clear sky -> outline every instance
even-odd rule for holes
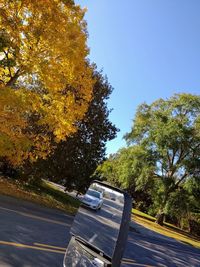
[[[90,48],[90,59],[97,64],[99,70],[103,69],[104,74],[106,74],[110,83],[114,88],[113,92],[108,103],[108,107],[113,109],[110,119],[120,130],[116,139],[107,144],[107,154],[114,153],[121,147],[126,145],[122,137],[131,130],[132,122],[137,106],[144,102],[151,103],[159,98],[167,98],[176,93],[185,92],[195,94],[200,94],[200,0],[87,0],[75,0],[76,3],[88,8],[85,18],[88,23],[88,28],[89,36],[88,45]]]

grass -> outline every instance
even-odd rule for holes
[[[144,218],[151,221],[155,222],[156,220],[156,218],[147,214],[144,213],[136,209],[132,209],[132,213],[137,216],[143,218]]]
[[[149,229],[165,236],[173,238],[177,240],[186,244],[191,245],[195,247],[200,249],[200,238],[193,236],[187,232],[173,225],[168,223],[164,223],[163,227],[155,223],[156,218],[139,211],[135,209],[133,209],[132,212],[132,219],[137,223]]]
[[[79,201],[59,190],[47,182],[43,181],[41,181],[36,187],[35,185],[23,184],[23,185],[16,180],[14,180],[0,176],[0,194],[2,194],[10,196],[29,201],[51,208],[55,208],[66,212],[71,214],[75,214],[79,206]]]

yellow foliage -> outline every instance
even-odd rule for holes
[[[86,24],[83,19],[84,15],[84,11],[79,7],[61,0],[0,0],[0,82],[1,86],[0,91],[0,157],[5,157],[14,164],[19,164],[25,159],[29,158],[33,160],[39,156],[45,157],[50,151],[48,132],[52,132],[55,136],[55,141],[60,141],[76,131],[76,122],[82,119],[87,110],[90,101],[92,97],[92,88],[94,82],[92,78],[92,70],[87,61],[88,49],[86,45],[87,36],[86,29]],[[48,130],[46,131],[34,133],[30,131],[30,115],[35,112],[38,116],[37,125]]]

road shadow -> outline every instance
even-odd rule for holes
[[[132,264],[124,263],[120,266],[124,267],[127,266],[143,266],[160,266],[173,267],[177,266],[184,267],[200,267],[200,250],[191,246],[186,245],[176,240],[157,233],[138,224],[134,222],[133,227],[138,231],[129,232],[129,236],[124,256],[125,259],[130,259],[135,262]]]
[[[0,266],[5,267],[56,267],[61,267],[64,256],[64,251],[56,251],[59,249],[51,249],[50,247],[46,247],[50,251],[44,251],[42,246],[40,247],[34,243],[43,244],[49,246],[54,246],[64,248],[66,248],[71,237],[69,233],[70,228],[74,218],[62,212],[34,205],[31,203],[4,196],[0,196],[1,203],[0,208]],[[20,244],[27,246],[25,247],[20,247]]]

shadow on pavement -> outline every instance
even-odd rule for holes
[[[160,266],[173,267],[177,266],[184,267],[200,267],[200,250],[191,246],[186,245],[172,238],[167,237],[150,230],[134,222],[133,221],[132,226],[137,230],[133,232],[129,232],[129,236],[125,252],[124,257],[135,261],[135,264],[122,264],[122,267],[129,266],[137,266],[138,262],[139,266]]]

